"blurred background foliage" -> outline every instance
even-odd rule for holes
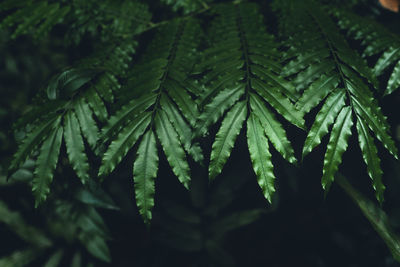
[[[129,163],[134,156],[130,154],[111,176],[101,185],[94,183],[84,187],[71,178],[73,171],[62,160],[56,171],[59,178],[53,182],[54,190],[45,204],[35,209],[29,183],[32,177],[33,165],[28,162],[14,174],[6,173],[18,136],[12,133],[12,123],[29,111],[38,91],[44,89],[52,75],[91,53],[99,34],[97,26],[90,23],[106,23],[94,19],[84,27],[76,26],[80,30],[73,38],[65,25],[52,30],[46,38],[38,39],[22,36],[12,41],[10,32],[0,31],[0,189],[0,266],[72,266],[183,266],[270,266],[274,267],[289,266],[382,266],[391,267],[398,266],[387,247],[358,206],[339,185],[335,184],[326,199],[320,185],[323,151],[319,148],[298,167],[293,167],[274,154],[276,162],[277,192],[273,206],[268,205],[259,189],[246,152],[246,142],[237,143],[221,177],[209,187],[204,170],[194,170],[192,192],[185,191],[173,175],[165,158],[160,158],[161,165],[156,185],[156,203],[152,225],[148,229],[143,223],[134,201]],[[383,209],[389,217],[387,225],[400,234],[400,164],[382,152],[384,180],[387,187]],[[400,34],[400,15],[381,8],[377,0],[322,0],[331,3],[352,6],[356,12],[374,19]],[[342,169],[343,175],[368,199],[375,198],[366,175],[360,153],[356,151],[347,151]],[[382,101],[385,114],[390,114],[389,121],[400,142],[400,117],[398,111],[400,100],[400,90]],[[154,11],[168,10],[153,20],[162,20],[174,11],[185,15],[200,7],[194,5],[186,6],[184,1],[165,0],[154,4]],[[301,151],[303,133],[293,130],[290,136],[296,151]],[[366,201],[366,214],[379,219],[368,207],[377,207]],[[273,15],[265,3],[264,16],[273,21]],[[206,147],[211,147],[212,140],[205,140]],[[12,176],[7,182],[7,174]],[[113,31],[112,27],[104,30]]]

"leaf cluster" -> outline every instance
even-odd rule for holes
[[[380,86],[377,77],[395,64],[385,92],[390,93],[400,86],[399,37],[372,23],[367,28],[362,18],[353,16],[346,10],[328,10],[325,4],[315,1],[282,0],[273,2],[273,10],[277,16],[280,27],[279,36],[274,36],[266,24],[261,9],[266,7],[253,3],[228,2],[208,5],[200,1],[166,1],[176,9],[182,7],[187,15],[156,23],[149,22],[151,17],[146,5],[128,1],[105,1],[97,7],[94,1],[66,1],[57,8],[69,8],[65,19],[73,20],[72,29],[77,29],[77,42],[86,31],[98,34],[99,43],[93,55],[80,61],[52,78],[46,90],[47,99],[16,125],[27,134],[14,157],[10,169],[16,170],[30,157],[37,159],[32,188],[38,204],[47,198],[60,155],[65,149],[68,160],[82,184],[87,184],[89,180],[108,177],[129,154],[133,154],[132,173],[136,203],[145,222],[150,223],[154,206],[155,184],[160,163],[164,156],[174,174],[185,188],[191,188],[192,166],[207,166],[210,183],[216,179],[223,171],[237,140],[241,135],[247,141],[248,153],[261,191],[267,201],[272,202],[276,190],[273,157],[274,151],[290,163],[298,163],[288,132],[296,128],[307,133],[302,152],[303,158],[323,142],[325,136],[329,135],[322,169],[322,186],[327,192],[333,182],[352,135],[356,136],[378,201],[382,203],[385,189],[376,140],[397,159],[397,147],[390,134],[390,127],[375,96]],[[15,36],[25,32],[35,32],[52,16],[44,12],[33,12],[39,18],[15,15],[27,8],[18,6],[17,2],[5,1],[0,10],[16,10],[3,20],[2,25],[13,28]],[[349,44],[350,38],[361,41],[365,52],[361,54]],[[33,10],[51,5],[47,1],[31,2]],[[374,67],[370,68],[367,59],[373,55],[380,56]],[[212,139],[211,152],[203,146],[205,137]]]

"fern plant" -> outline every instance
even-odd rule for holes
[[[351,136],[355,135],[378,201],[382,206],[385,189],[381,164],[382,155],[378,152],[377,139],[394,158],[398,160],[398,148],[391,136],[391,127],[382,111],[378,97],[384,78],[390,75],[384,94],[393,93],[400,85],[400,40],[398,35],[365,17],[358,16],[351,8],[364,1],[349,1],[340,9],[336,7],[343,1],[289,0],[273,1],[272,5],[258,1],[167,0],[146,3],[137,1],[85,1],[73,0],[53,1],[7,0],[0,3],[1,26],[16,43],[22,35],[32,36],[38,45],[43,38],[61,41],[69,50],[86,48],[91,52],[56,73],[34,99],[36,105],[14,125],[21,142],[10,165],[10,172],[21,170],[30,159],[35,161],[32,189],[38,208],[50,195],[52,204],[60,193],[50,189],[58,184],[53,178],[66,170],[66,161],[85,188],[92,183],[106,183],[114,173],[119,177],[129,159],[129,171],[122,173],[132,178],[133,194],[140,215],[147,226],[151,226],[153,209],[157,209],[157,194],[156,185],[165,163],[179,181],[182,190],[197,194],[198,184],[192,178],[197,176],[209,183],[210,188],[219,183],[226,172],[226,165],[237,144],[245,141],[251,165],[265,201],[272,203],[277,197],[276,166],[279,159],[272,160],[275,151],[291,164],[299,166],[297,152],[306,156],[322,143],[327,143],[322,172],[322,187],[327,193],[336,177],[344,153],[352,147]],[[221,232],[228,232],[229,225],[218,231],[204,224],[218,220],[218,215],[206,211],[220,211],[217,203],[209,201],[210,207],[194,204],[196,210],[186,213],[199,219],[191,226],[201,238],[197,251],[207,249],[214,253],[206,244]],[[353,189],[340,177],[341,184],[376,228],[378,224],[373,220]],[[305,140],[291,140],[291,133],[298,130],[306,134]],[[385,223],[378,231],[382,236],[393,235]],[[298,142],[303,143],[302,152],[295,150]],[[258,210],[253,217],[250,211],[248,223],[259,215]],[[166,204],[165,210],[173,209],[174,204]],[[389,245],[395,256],[399,250]],[[153,17],[160,9],[168,11]],[[54,37],[59,30],[63,36]]]

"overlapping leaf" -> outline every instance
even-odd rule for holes
[[[303,157],[311,152],[316,146],[320,144],[323,137],[330,132],[330,137],[324,161],[322,184],[324,189],[328,190],[341,161],[342,154],[346,151],[353,121],[357,120],[357,129],[360,146],[378,199],[382,203],[384,187],[381,180],[382,172],[379,165],[379,160],[376,147],[370,132],[374,133],[377,138],[392,155],[397,158],[397,149],[389,133],[389,127],[381,110],[370,89],[377,86],[377,80],[361,57],[353,50],[349,46],[333,21],[315,1],[282,1],[292,5],[292,9],[282,8],[281,10],[284,20],[282,24],[286,34],[290,36],[288,40],[289,48],[286,56],[289,62],[284,69],[283,74],[292,77],[298,90],[304,92],[295,105],[300,110],[308,112],[323,103],[308,133],[303,149]],[[286,7],[282,3],[280,7]]]
[[[272,35],[268,34],[263,25],[263,18],[258,10],[258,6],[254,4],[241,4],[237,5],[220,5],[215,8],[217,16],[211,28],[210,33],[212,46],[204,52],[203,60],[197,65],[195,72],[204,73],[203,83],[206,89],[200,98],[199,102],[202,112],[197,122],[195,136],[202,136],[206,134],[211,126],[222,118],[222,122],[212,147],[211,158],[209,168],[209,178],[214,179],[222,170],[231,152],[237,137],[243,127],[245,119],[247,121],[247,130],[248,144],[254,170],[266,198],[270,201],[275,190],[273,168],[268,142],[272,144],[283,157],[293,163],[296,161],[292,147],[281,124],[275,117],[273,109],[292,124],[303,129],[302,114],[294,106],[291,101],[298,99],[298,94],[293,86],[281,77],[280,53]]]

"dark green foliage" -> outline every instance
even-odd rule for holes
[[[116,41],[112,38],[125,38],[142,32],[149,26],[149,22],[151,15],[147,10],[147,6],[135,1],[110,0],[102,1],[84,1],[74,0],[53,2],[55,1],[43,0],[36,1],[30,0],[23,1],[5,0],[0,5],[0,12],[13,12],[4,19],[0,24],[0,29],[13,29],[12,38],[15,38],[23,34],[31,34],[36,40],[45,37],[52,29],[56,25],[64,22],[69,23],[68,41],[78,43],[85,34],[90,34],[93,36],[100,34],[102,41]]]
[[[222,255],[218,265],[232,264],[220,241],[227,232],[252,222],[266,211],[260,209],[238,210],[221,215],[233,198],[233,189],[240,186],[222,179],[229,173],[229,160],[239,143],[245,145],[247,152],[242,155],[243,165],[248,161],[265,201],[273,205],[279,191],[277,186],[278,162],[298,165],[298,154],[303,158],[323,143],[322,189],[328,192],[348,151],[357,143],[378,202],[383,204],[385,188],[382,167],[384,148],[397,160],[399,147],[391,137],[391,126],[382,110],[378,96],[382,87],[385,94],[393,93],[400,85],[400,37],[369,18],[356,15],[350,8],[369,5],[367,1],[277,0],[272,2],[252,1],[171,0],[145,2],[121,0],[90,1],[72,0],[55,1],[7,0],[0,3],[0,28],[14,41],[30,36],[39,45],[45,42],[54,42],[65,50],[74,50],[75,61],[60,68],[34,98],[32,106],[14,126],[19,145],[10,164],[11,179],[22,173],[30,180],[36,205],[40,209],[45,201],[59,227],[67,227],[90,255],[105,262],[111,261],[106,241],[110,238],[105,223],[95,208],[118,209],[102,191],[96,196],[91,190],[110,180],[110,176],[129,177],[138,213],[148,227],[161,222],[162,232],[158,239],[180,250],[205,253],[212,258]],[[171,202],[158,203],[160,176],[168,176],[166,169],[177,178],[179,190],[192,193],[193,208]],[[12,259],[21,258],[20,266],[27,265],[52,246],[52,238],[32,229],[44,244],[42,249],[27,249],[0,261],[18,265]],[[66,256],[63,248],[53,249],[46,266],[57,266]],[[381,235],[390,234],[387,225],[372,222]],[[81,251],[74,253],[71,265],[80,266]],[[70,199],[64,200],[70,188],[79,188],[79,192]],[[397,239],[384,238],[393,251]],[[358,197],[356,202],[368,218],[369,214]],[[71,187],[63,185],[64,173],[74,177],[67,177]],[[201,180],[209,194],[201,190],[195,177]],[[0,212],[11,214],[7,207],[0,202]],[[24,173],[33,160],[33,172]],[[16,225],[22,224],[22,218],[16,218]],[[156,14],[161,9],[167,12]]]
[[[187,14],[193,12],[202,8],[208,8],[208,3],[212,1],[209,0],[160,0],[163,2],[168,5],[171,5],[173,10],[175,11],[182,10],[184,14]]]
[[[76,191],[73,199],[68,201],[60,199],[51,204],[51,212],[42,214],[45,220],[47,226],[46,230],[40,228],[31,222],[27,222],[20,212],[10,210],[4,202],[0,200],[0,222],[5,224],[8,229],[13,232],[20,238],[26,242],[26,246],[22,248],[18,248],[10,255],[0,258],[0,264],[5,267],[24,266],[61,266],[63,263],[66,266],[87,266],[92,265],[99,260],[106,262],[111,262],[109,249],[105,241],[110,239],[107,227],[103,219],[94,207],[109,208],[115,209],[113,202],[108,199],[110,197],[103,191],[101,196],[96,196],[95,192],[87,190]],[[86,251],[91,255],[88,261],[81,262],[81,255]],[[70,249],[70,244],[74,244],[73,257],[69,257]]]
[[[38,1],[23,1],[5,0],[0,5],[0,11],[16,10],[1,22],[0,27],[4,29],[13,28],[14,30],[12,36],[10,37],[15,38],[22,34],[31,34],[36,38],[40,38],[47,34],[55,25],[63,21],[66,15],[71,11],[71,7],[67,5],[63,5],[59,3],[49,3],[51,2],[46,0]]]
[[[249,114],[252,121],[247,129],[249,138],[248,143],[254,169],[257,174],[260,185],[264,192],[265,197],[270,201],[274,191],[273,174],[273,167],[271,163],[265,163],[266,158],[260,157],[265,153],[269,154],[269,152],[259,151],[258,145],[268,149],[268,144],[257,143],[257,141],[266,142],[270,141],[276,149],[284,158],[293,163],[296,161],[293,151],[282,126],[271,111],[271,106],[287,120],[298,127],[303,128],[302,114],[295,109],[291,102],[297,97],[292,85],[280,77],[281,68],[280,63],[281,57],[273,37],[267,33],[262,23],[263,18],[258,10],[258,6],[249,4],[242,4],[238,5],[220,5],[215,8],[217,16],[210,32],[212,46],[204,52],[203,61],[197,66],[198,72],[206,72],[203,79],[206,89],[199,101],[199,105],[203,112],[200,116],[196,126],[196,135],[205,135],[209,127],[223,117],[222,124],[213,143],[209,168],[210,179],[214,179],[222,170],[234,145],[236,138]],[[260,123],[264,129],[261,136],[255,139],[252,127],[253,122],[257,128]],[[265,106],[268,102],[270,107]]]

